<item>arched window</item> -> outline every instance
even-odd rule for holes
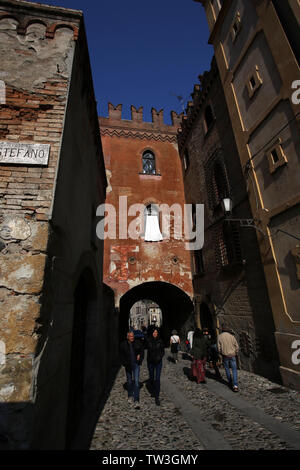
[[[163,239],[160,229],[159,220],[159,211],[157,207],[154,204],[150,204],[146,207],[145,212],[145,226],[144,224],[145,230],[145,238],[144,236],[145,241],[150,241],[154,242],[158,241],[162,241]]]
[[[206,162],[204,165],[205,177],[209,206],[212,211],[218,210],[218,207],[224,198],[231,196],[231,190],[223,154],[221,149],[217,149]]]
[[[184,166],[184,170],[187,170],[189,166],[190,162],[189,154],[188,149],[185,149],[183,159]]]
[[[212,109],[212,108],[209,104],[205,109],[204,115],[205,123],[205,129],[207,133],[214,121],[214,115]]]
[[[151,151],[145,151],[143,154],[142,158],[143,170],[143,174],[156,174],[155,156],[154,155]]]

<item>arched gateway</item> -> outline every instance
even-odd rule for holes
[[[128,320],[131,307],[138,301],[144,299],[150,299],[161,307],[163,317],[161,334],[166,343],[173,328],[184,335],[194,322],[194,314],[193,316],[194,306],[192,300],[183,290],[172,284],[165,282],[146,282],[132,288],[123,295],[120,300],[119,333],[120,339],[124,338],[128,327]]]

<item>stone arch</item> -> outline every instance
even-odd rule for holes
[[[48,38],[53,39],[55,36],[56,31],[62,28],[66,28],[72,30],[73,32],[73,39],[76,40],[78,39],[78,34],[79,32],[78,27],[75,26],[71,24],[65,23],[55,23],[47,27],[46,36]]]
[[[17,24],[13,26],[17,26],[13,29],[19,33],[20,24],[20,20],[15,16],[10,14],[0,14],[0,25],[1,27],[2,22],[3,24],[5,20],[14,20]],[[1,28],[0,28],[0,32],[1,32]]]
[[[37,24],[45,26],[46,29],[48,26],[48,24],[44,21],[40,19],[36,18],[32,19],[31,19],[26,22],[23,27],[24,27],[24,29],[27,33],[27,29],[31,26]]]
[[[161,333],[167,347],[171,331],[175,328],[184,338],[189,330],[192,322],[194,325],[194,306],[190,297],[180,288],[172,284],[160,281],[154,281],[140,284],[134,287],[125,293],[120,300],[119,334],[120,340],[124,339],[128,325],[128,319],[130,310],[136,301],[146,299],[151,300],[157,304],[162,311],[163,320]]]
[[[20,24],[20,20],[15,16],[9,13],[5,13],[1,14],[0,12],[0,22],[4,19],[13,19]]]
[[[37,31],[38,33],[38,38],[40,39],[44,39],[46,35],[47,24],[44,22],[40,20],[30,20],[24,29],[25,31],[25,36],[29,36],[30,34],[35,33],[34,36],[36,36]]]

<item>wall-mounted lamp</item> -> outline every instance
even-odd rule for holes
[[[232,211],[233,204],[231,199],[228,197],[229,198],[224,198],[222,201],[222,205],[225,216],[226,215],[230,214]]]
[[[233,204],[231,198],[227,197],[222,200],[222,205],[224,213],[226,219],[225,220],[229,222],[239,222],[240,226],[245,227],[250,227],[254,228],[262,233],[265,238],[266,235],[256,224],[254,219],[248,219],[232,218],[228,218],[228,214],[229,216],[232,212]]]

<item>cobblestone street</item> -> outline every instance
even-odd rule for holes
[[[222,383],[214,379],[214,371],[207,370],[207,384],[199,384],[189,379],[190,359],[184,354],[180,353],[180,361],[176,364],[169,360],[170,352],[166,349],[161,382],[161,406],[156,406],[147,387],[148,371],[145,359],[141,371],[140,410],[135,410],[132,404],[127,402],[127,393],[124,387],[126,381],[123,367],[118,373],[113,387],[99,419],[91,446],[92,450],[206,450],[219,449],[246,450],[274,449],[281,450],[300,449],[300,393],[280,386],[254,374],[244,371],[239,371],[239,393],[235,394],[229,389],[225,381]],[[225,371],[221,368],[221,375],[225,380]]]

